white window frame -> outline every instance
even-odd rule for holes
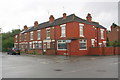
[[[18,35],[15,36],[16,42],[18,42]]]
[[[91,45],[94,45],[91,47],[95,47],[95,39],[91,39]]]
[[[30,40],[33,40],[33,32],[34,31],[30,32]]]
[[[105,44],[108,42],[104,41],[103,42],[104,47],[108,46]]]
[[[40,40],[41,38],[41,30],[37,30],[37,39]],[[39,34],[39,35],[38,36],[38,34]]]
[[[29,42],[29,49],[33,49],[33,43],[31,42]]]
[[[61,26],[60,24],[61,30],[61,37],[66,37],[66,24],[62,24]]]
[[[42,49],[42,41],[38,41],[38,48],[41,49]],[[41,45],[41,46],[40,47],[40,45]]]
[[[100,29],[101,37],[101,39],[104,39],[104,29]]]
[[[84,24],[79,23],[81,24],[79,24],[79,29],[80,37],[84,37]]]
[[[67,44],[65,40],[58,40],[57,43],[57,50],[64,50],[62,51],[66,50],[68,49],[58,49],[58,45],[59,43],[63,43]],[[59,42],[60,41],[62,42]],[[64,43],[64,41],[65,41],[65,42]]]
[[[50,28],[46,28],[46,38],[49,39],[50,39],[50,36],[48,36],[48,29],[49,31],[49,35],[50,33]]]
[[[47,42],[47,48],[50,48],[50,42]]]
[[[82,40],[86,40],[86,49],[78,49],[81,50],[87,50],[87,40],[85,39],[79,39]],[[79,41],[79,46],[81,42],[82,41]]]

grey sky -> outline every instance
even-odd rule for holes
[[[9,31],[13,29],[17,29],[19,28],[18,25],[20,25],[20,29],[23,29],[23,26],[26,25],[29,27],[29,26],[33,26],[34,21],[38,21],[40,23],[47,21],[48,21],[49,16],[52,14],[56,18],[62,17],[62,15],[65,11],[67,14],[68,15],[73,14],[73,13],[80,17],[84,19],[86,18],[87,13],[91,13],[94,21],[98,22],[104,26],[109,29],[110,26],[113,22],[118,23],[118,0],[114,0],[117,2],[111,2],[112,0],[104,2],[97,2],[92,0],[92,2],[86,2],[89,0],[82,1],[82,2],[79,0],[0,0],[0,27],[4,28],[3,29],[3,32],[5,32]]]

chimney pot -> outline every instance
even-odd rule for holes
[[[49,20],[50,23],[54,22],[54,16],[52,15],[50,15]]]
[[[92,22],[92,17],[90,13],[89,12],[86,18],[87,21]]]
[[[35,21],[34,23],[34,27],[37,27],[38,25],[38,21]]]
[[[24,30],[27,30],[28,28],[26,24],[24,27]]]
[[[66,19],[67,16],[66,15],[68,14],[64,13],[63,14],[63,19]]]

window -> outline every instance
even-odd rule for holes
[[[106,46],[106,41],[103,41],[103,44],[105,48]]]
[[[67,48],[66,40],[58,40],[58,50],[66,50]]]
[[[47,42],[47,48],[50,48],[50,42]]]
[[[104,39],[104,29],[101,29],[101,39]]]
[[[38,48],[42,49],[42,43],[38,43]]]
[[[16,42],[18,41],[18,35],[15,36]]]
[[[38,35],[38,40],[40,40],[41,36],[40,32],[42,31],[39,30],[37,31]]]
[[[79,27],[80,31],[79,29],[80,33],[80,37],[84,37],[84,27],[83,29],[84,24],[79,24]]]
[[[49,39],[50,37],[50,28],[45,29],[47,30],[46,38]]]
[[[30,32],[30,40],[33,40],[33,32]]]
[[[46,42],[44,42],[43,45],[43,49],[46,49]]]
[[[28,43],[26,43],[25,46],[26,50],[28,47]]]
[[[24,41],[28,40],[27,39],[27,33],[25,33],[24,36]]]
[[[87,40],[82,39],[81,41],[80,39],[80,50],[86,50],[87,48],[87,43],[86,45],[87,41]]]
[[[95,39],[91,39],[92,48],[93,47],[95,47]]]
[[[60,25],[61,29],[61,37],[66,37],[66,24],[62,24],[64,25]]]
[[[32,49],[33,48],[32,43],[31,41],[29,44],[29,48]]]

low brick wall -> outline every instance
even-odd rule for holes
[[[120,54],[120,50],[119,52],[120,48],[120,47],[96,47],[94,48],[89,48],[88,55],[116,55]]]
[[[48,55],[55,55],[55,50],[53,49],[47,49],[45,54]]]

